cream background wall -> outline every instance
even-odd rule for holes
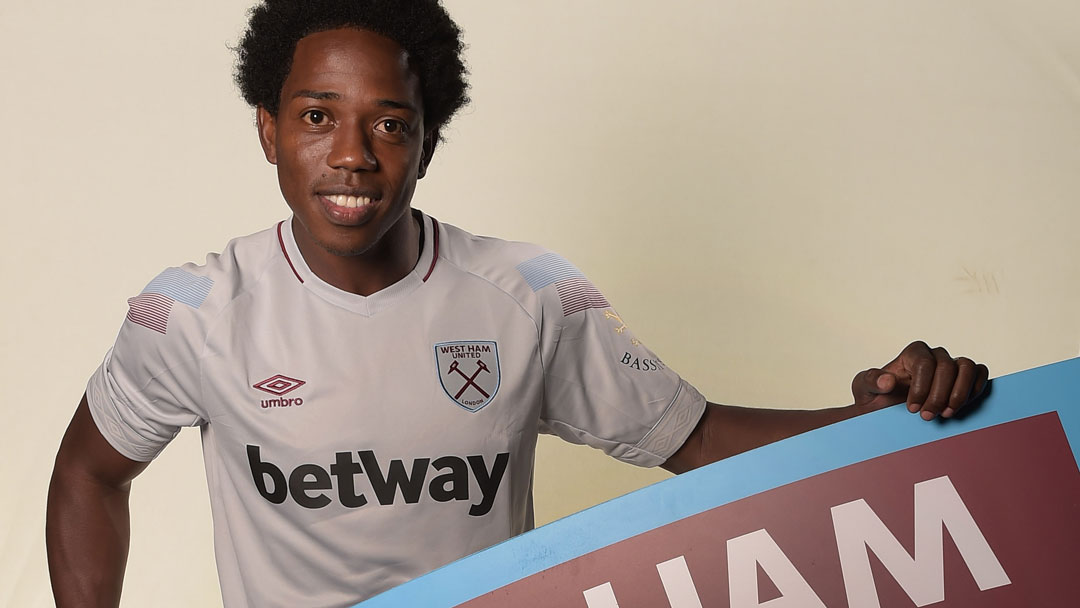
[[[519,2],[447,1],[466,33],[474,102],[453,124],[413,203],[438,218],[479,233],[539,242],[561,252],[588,273],[647,344],[716,402],[811,408],[846,403],[852,374],[886,361],[911,339],[921,338],[986,361],[997,375],[1077,355],[1080,246],[1073,237],[1080,215],[1080,5],[1070,0],[818,0],[687,0],[665,3],[631,0]],[[230,49],[243,27],[248,0],[53,2],[5,0],[0,5],[0,195],[4,203],[0,367],[6,430],[0,446],[0,606],[51,606],[43,543],[45,493],[55,448],[88,377],[110,344],[125,312],[125,301],[163,268],[218,251],[230,237],[257,231],[286,215],[271,168],[260,156],[249,110],[232,89]],[[209,512],[196,431],[187,431],[133,485],[133,541],[124,598],[127,606],[201,606],[219,603],[212,553]],[[593,452],[549,440],[541,445],[536,483],[538,518],[547,521],[664,477],[662,472],[633,470]]]

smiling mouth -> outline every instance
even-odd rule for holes
[[[334,195],[322,195],[326,200],[339,207],[351,208],[364,207],[371,205],[373,201],[370,197],[364,196]]]

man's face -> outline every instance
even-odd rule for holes
[[[340,29],[311,34],[298,42],[289,74],[282,89],[278,114],[274,117],[261,107],[257,109],[260,137],[267,160],[276,165],[281,191],[299,223],[295,235],[304,254],[346,256],[370,254],[378,258],[417,244],[404,242],[413,234],[408,213],[417,178],[422,177],[433,149],[433,132],[425,133],[419,79],[408,65],[406,53],[392,40],[364,30]]]

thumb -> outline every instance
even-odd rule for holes
[[[882,369],[872,368],[857,374],[852,383],[852,392],[855,397],[865,396],[871,398],[877,395],[886,395],[892,393],[898,387],[898,378],[893,374]]]

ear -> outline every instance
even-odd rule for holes
[[[259,135],[260,143],[267,161],[272,164],[277,164],[276,145],[276,118],[261,105],[257,107],[256,114],[257,130]]]
[[[426,132],[424,138],[422,152],[418,172],[418,179],[423,178],[426,174],[427,167],[432,158],[439,139],[439,130],[438,127]]]

